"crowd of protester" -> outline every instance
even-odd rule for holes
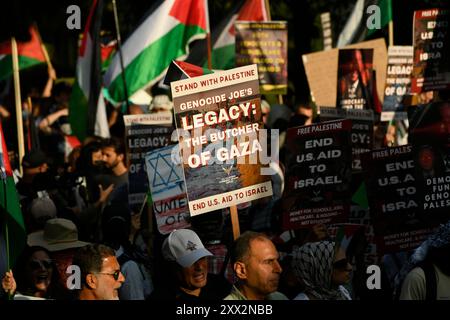
[[[71,86],[61,83],[53,87],[54,71],[50,70],[48,82],[42,95],[34,88],[30,92],[32,107],[24,100],[25,129],[30,138],[25,156],[20,160],[15,154],[14,139],[9,139],[10,160],[15,171],[16,186],[27,233],[27,245],[12,268],[2,275],[2,297],[18,299],[143,300],[214,301],[223,300],[285,300],[424,299],[429,298],[425,278],[430,269],[418,265],[431,265],[431,271],[436,270],[434,299],[450,299],[450,224],[444,225],[425,243],[414,252],[402,252],[395,256],[396,266],[391,262],[393,255],[380,257],[382,272],[382,289],[377,291],[357,290],[365,285],[366,278],[354,277],[355,258],[337,248],[325,225],[317,225],[306,229],[290,230],[288,240],[281,228],[281,197],[283,193],[285,168],[283,161],[285,133],[288,128],[318,122],[314,109],[306,102],[297,102],[292,105],[262,103],[264,125],[269,129],[278,129],[280,134],[280,161],[274,164],[276,174],[272,176],[274,196],[252,202],[249,207],[239,210],[241,235],[233,242],[229,216],[225,209],[192,218],[192,228],[176,230],[165,236],[158,232],[151,205],[145,204],[140,213],[132,211],[128,204],[128,172],[121,109],[108,105],[108,110],[111,138],[89,137],[67,153],[64,137],[72,134],[67,114]],[[159,94],[154,97],[151,105],[131,105],[129,111],[136,114],[170,110],[172,106],[168,95]],[[5,137],[13,136],[13,115],[9,112],[12,108],[3,100],[0,108]],[[383,145],[384,134],[374,134],[380,138],[374,144]],[[72,278],[74,266],[78,268],[80,279]],[[23,168],[23,175],[18,172],[19,163]]]

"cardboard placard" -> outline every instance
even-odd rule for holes
[[[335,106],[337,93],[338,55],[339,49],[332,49],[330,50],[307,54],[303,55],[302,57],[311,93],[312,98],[316,105],[321,106]],[[343,47],[342,49],[353,48],[370,49],[374,49],[373,62],[373,67],[376,72],[376,84],[379,100],[382,102],[386,75],[387,59],[387,51],[384,39],[378,39],[359,43]]]
[[[320,115],[321,120],[326,121],[341,119],[351,119],[352,123],[351,137],[352,149],[352,169],[354,173],[361,171],[361,154],[372,150],[373,140],[374,114],[372,110],[367,110],[341,109],[325,107],[320,107],[321,117]]]
[[[442,9],[430,9],[426,10],[414,11],[413,32],[414,62],[414,67],[412,73],[412,77],[411,92],[418,93],[434,90],[450,90],[450,61],[449,57],[450,51],[449,29],[448,25],[450,17],[450,11]]]
[[[259,133],[262,127],[257,65],[250,65],[204,76],[172,82],[171,85],[180,149],[182,153],[184,172],[191,216],[225,208],[272,195],[272,189],[269,176],[262,176],[263,156],[267,154],[266,139],[260,139]]]
[[[182,229],[191,227],[189,220],[190,219],[186,192],[181,163],[176,161],[178,152],[178,145],[171,145],[165,147],[153,150],[147,153],[145,157],[148,178],[153,204],[153,211],[156,218],[158,230],[161,234],[167,234],[176,229]]]
[[[422,214],[420,196],[415,171],[415,165],[411,145],[406,146],[378,149],[364,155],[362,159],[371,211],[371,215],[380,252],[389,253],[416,248],[432,230],[428,221]]]
[[[351,120],[340,120],[288,129],[286,141],[287,150],[286,167],[287,168],[285,190],[283,197],[283,223],[284,229],[292,229],[308,227],[315,224],[345,222],[348,216],[350,204],[351,152],[350,134]]]
[[[129,191],[128,196],[129,200],[129,204],[133,211],[137,212],[142,205],[148,190],[148,182],[145,164],[145,155],[148,151],[168,145],[170,142],[173,131],[172,122],[172,115],[169,111],[163,113],[132,115],[124,115],[128,169],[129,185]]]
[[[409,104],[412,98],[411,93],[411,74],[413,66],[413,46],[390,46],[388,49],[388,62],[386,78],[386,83],[384,91],[384,95],[382,119],[394,119],[395,117],[394,113],[404,111],[405,106]]]

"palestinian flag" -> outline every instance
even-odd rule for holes
[[[13,175],[9,160],[2,128],[1,123],[0,124],[0,210],[0,270],[2,277],[8,268],[12,268],[17,258],[21,254],[26,242],[26,233],[18,196],[14,181]]]
[[[20,70],[28,68],[46,62],[37,31],[34,27],[30,27],[30,33],[31,37],[30,41],[26,42],[17,42],[18,55],[19,67]],[[11,76],[13,72],[12,61],[12,50],[11,41],[7,41],[0,44],[0,80],[6,79]]]
[[[112,60],[112,58],[117,48],[117,40],[113,40],[107,43],[108,44],[101,43],[101,54],[102,72],[105,72],[108,68]]]
[[[380,8],[380,28],[386,27],[393,18],[392,11],[392,5],[391,0],[357,0],[356,3],[344,28],[340,34],[337,43],[337,47],[340,48],[350,44],[361,42],[370,38],[378,29],[369,29],[367,26],[368,19],[374,19],[373,12],[367,14],[367,8],[372,5],[375,5]]]
[[[265,0],[247,0],[242,6],[237,13],[232,15],[225,27],[221,32],[216,41],[214,41],[212,49],[212,68],[224,70],[234,68],[235,66],[235,38],[234,21],[267,21],[267,9],[265,6]]]
[[[101,90],[102,86],[101,67],[100,31],[103,9],[104,0],[94,0],[85,27],[82,40],[79,51],[76,70],[76,80],[73,87],[69,105],[69,120],[73,135],[77,136],[81,142],[88,136],[96,134],[103,137],[109,137],[109,130],[106,118],[102,115],[107,113],[106,112]],[[96,132],[96,127],[102,128],[101,133]]]
[[[164,85],[170,85],[170,82],[199,76],[213,73],[211,70],[194,65],[186,62],[181,61],[177,61],[173,60],[168,69],[167,73],[164,79]]]
[[[81,144],[77,137],[75,136],[66,136],[68,135],[64,136],[64,150],[66,160],[74,149],[81,145]]]
[[[235,66],[235,37],[234,22],[238,20],[247,21],[267,21],[268,17],[265,5],[265,0],[245,0],[237,4],[226,17],[222,20],[212,32],[211,36],[212,50],[211,55],[212,69],[224,70],[234,68]],[[207,45],[206,41],[198,41],[192,49],[186,61],[195,65],[200,65],[204,67],[208,67],[207,60]]]
[[[148,15],[122,46],[126,83],[129,97],[139,90],[151,86],[163,77],[172,60],[176,59],[183,60],[187,56],[189,43],[197,39],[205,39],[209,26],[207,8],[207,0],[168,0],[160,2]],[[112,99],[118,102],[125,101],[124,83],[118,54],[116,54],[104,78],[106,86]]]

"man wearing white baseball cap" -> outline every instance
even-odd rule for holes
[[[214,256],[211,252],[206,249],[198,236],[194,231],[187,229],[179,229],[171,232],[162,245],[162,253],[165,260],[169,264],[170,274],[174,276],[168,278],[175,280],[172,285],[156,288],[151,297],[152,300],[172,300],[188,302],[193,301],[203,301],[207,300],[218,301],[224,298],[231,290],[231,284],[221,276],[212,274],[208,274],[208,256]]]

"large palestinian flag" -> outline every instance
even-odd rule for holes
[[[267,9],[265,5],[265,0],[246,0],[238,2],[231,10],[229,14],[212,30],[211,37],[212,46],[211,61],[212,69],[219,70],[227,70],[235,67],[235,34],[234,25],[235,21],[268,21]],[[207,45],[206,41],[197,41],[191,51],[186,61],[198,66],[208,67],[207,60]]]
[[[38,64],[45,63],[45,57],[41,45],[37,31],[34,27],[30,27],[30,31],[31,39],[27,42],[17,42],[18,55],[19,67],[20,70],[28,68],[34,66]],[[12,61],[12,52],[11,41],[6,41],[0,44],[0,80],[5,79],[11,76],[13,72]]]
[[[85,27],[77,61],[76,74],[76,80],[73,87],[69,105],[69,120],[73,135],[77,136],[80,141],[84,141],[87,136],[94,135],[105,137],[109,137],[109,128],[107,123],[105,105],[101,92],[102,84],[101,70],[102,66],[101,61],[100,32],[103,8],[103,0],[94,0]]]
[[[378,13],[367,9],[373,6],[372,8],[378,8],[380,16],[379,17],[380,28],[386,27],[393,18],[392,11],[392,5],[391,0],[357,0],[349,17],[345,26],[339,35],[337,43],[337,47],[340,48],[350,44],[362,42],[370,38],[377,30],[376,28],[368,28],[367,23],[376,18],[375,15]]]
[[[17,258],[24,248],[26,241],[26,235],[24,223],[12,171],[8,157],[5,140],[3,134],[1,123],[0,124],[0,227],[0,273],[2,276],[7,269],[12,268]]]

